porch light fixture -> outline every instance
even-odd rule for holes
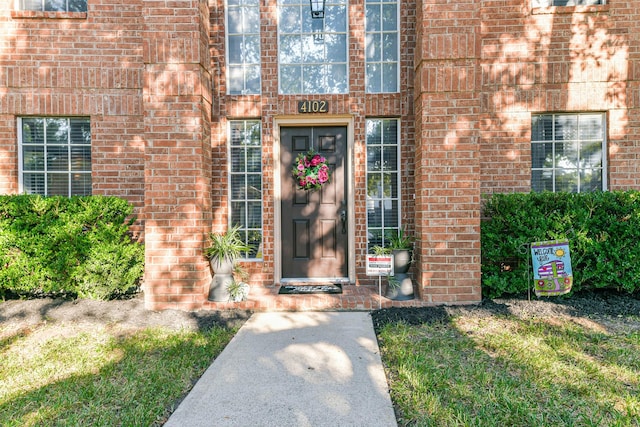
[[[323,19],[325,14],[325,0],[310,0],[311,14],[312,18],[317,19]]]

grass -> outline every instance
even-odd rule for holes
[[[0,342],[0,424],[4,426],[140,426],[161,425],[197,379],[230,340],[235,331],[216,327],[202,332],[153,328],[130,331],[108,326],[76,327],[47,324],[3,338]]]
[[[382,359],[387,368],[392,398],[397,409],[399,425],[434,426],[640,426],[640,330],[611,332],[593,322],[577,323],[567,319],[525,319],[509,315],[480,318],[454,317],[449,320],[415,326],[400,322],[384,325],[379,335]]]
[[[480,317],[458,315],[415,326],[399,321],[385,325],[377,335],[400,426],[640,426],[640,328],[607,326],[585,318],[553,317],[545,318],[524,318],[509,314]],[[0,327],[0,368],[0,426],[150,426],[164,423],[179,401],[229,341],[236,330],[217,328],[204,331],[173,330],[166,328],[124,329],[114,325],[44,324],[16,333],[4,333]],[[637,325],[638,315],[625,319]]]

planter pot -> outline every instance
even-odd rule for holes
[[[412,251],[407,249],[395,249],[391,251],[394,256],[394,274],[404,274],[408,272],[412,261]]]
[[[225,259],[219,260],[210,260],[210,265],[214,274],[232,274],[234,265],[234,261],[232,260]]]
[[[219,302],[229,302],[230,296],[227,288],[229,284],[233,282],[233,261],[223,260],[221,262],[217,260],[211,260],[210,263],[211,267],[214,272],[214,275],[210,284],[210,288],[207,300]]]
[[[406,274],[395,274],[393,279],[397,284],[393,286],[390,284],[388,284],[387,289],[385,296],[387,298],[400,301],[405,300],[409,300],[414,299],[414,294],[413,283],[410,277]]]

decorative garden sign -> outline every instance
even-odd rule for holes
[[[539,296],[554,296],[566,294],[571,291],[573,277],[569,249],[569,242],[566,240],[540,241],[531,243],[531,249],[533,265],[535,295]]]

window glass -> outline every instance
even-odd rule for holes
[[[310,2],[298,0],[278,0],[278,35],[279,91],[283,94],[319,94],[348,93],[347,8],[346,0],[327,0],[324,19],[315,19],[311,18]]]
[[[39,11],[70,12],[87,12],[87,0],[18,0],[18,10]]]
[[[30,194],[76,196],[74,195],[90,195],[92,190],[91,173],[91,143],[90,122],[88,118],[46,118],[31,117],[19,119],[20,130],[19,134],[20,156],[20,184],[23,192]]]
[[[368,246],[369,251],[374,246],[386,246],[386,239],[389,234],[395,235],[400,227],[399,202],[399,160],[398,121],[394,119],[369,119],[366,123],[366,146],[367,168],[366,180],[367,184],[367,224]]]
[[[227,62],[227,92],[232,95],[251,94],[259,94],[261,89],[260,66],[260,25],[259,2],[255,0],[228,0],[226,7],[226,40]]]
[[[243,241],[250,246],[251,250],[244,254],[244,258],[262,258],[262,207],[263,203],[262,194],[262,162],[261,129],[260,122],[256,120],[248,120],[246,121],[231,121],[229,143],[231,167],[230,175],[231,213],[231,226],[239,225]]]
[[[365,0],[365,49],[366,71],[366,89],[368,93],[378,93],[399,92],[399,30],[398,9],[399,5],[398,1],[378,0]]]
[[[535,7],[567,6],[592,5],[601,5],[605,4],[605,0],[532,0],[532,6]]]
[[[600,113],[590,114],[550,114],[536,115],[532,117],[531,143],[532,163],[532,191],[556,191],[579,192],[604,190],[606,186],[605,161],[604,155],[606,146],[604,127],[604,114]]]

